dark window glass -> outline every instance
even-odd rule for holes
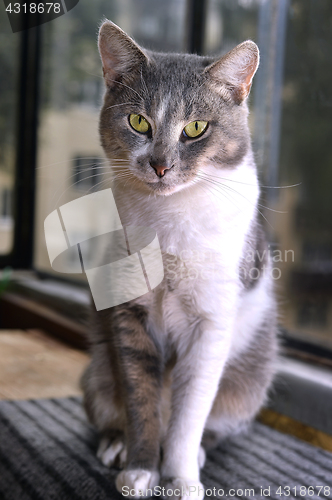
[[[19,48],[20,34],[13,34],[3,4],[0,13],[0,254],[8,254],[12,248],[14,224],[12,204],[12,197],[14,186],[15,142],[16,122],[15,124],[18,94],[18,89],[17,85],[19,62]]]

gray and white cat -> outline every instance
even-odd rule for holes
[[[248,40],[217,60],[196,55],[155,53],[141,48],[115,24],[106,20],[100,28],[99,45],[106,87],[106,93],[100,119],[100,134],[103,147],[111,165],[115,165],[114,195],[123,225],[146,226],[156,229],[163,255],[165,278],[155,290],[133,301],[96,313],[91,338],[92,361],[82,379],[86,412],[101,434],[98,455],[106,466],[119,465],[123,468],[116,478],[117,489],[137,497],[157,484],[172,489],[179,498],[202,499],[205,493],[198,474],[205,461],[204,448],[246,427],[262,405],[273,376],[276,353],[276,306],[267,262],[246,256],[263,255],[266,244],[257,216],[259,189],[247,122],[248,110],[246,101],[259,61],[258,47]]]

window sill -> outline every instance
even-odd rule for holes
[[[315,366],[294,359],[282,357],[279,363],[276,377],[267,407],[276,412],[285,415],[323,432],[332,435],[332,370],[324,367]]]

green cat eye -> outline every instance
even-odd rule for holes
[[[148,132],[149,131],[151,127],[149,123],[142,115],[136,114],[131,114],[129,117],[129,122],[133,129],[140,133],[144,134]]]
[[[183,131],[185,135],[186,136],[190,138],[197,138],[203,134],[206,130],[208,125],[208,122],[204,121],[195,121],[191,122],[187,125],[186,126]]]

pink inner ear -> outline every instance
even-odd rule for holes
[[[103,75],[105,79],[110,81],[110,82],[115,79],[116,75],[116,59],[109,56],[102,55],[103,71]]]
[[[217,87],[220,85],[221,92],[223,92],[222,87],[225,86],[231,94],[235,102],[239,104],[249,95],[253,77],[259,63],[259,52],[257,46],[252,42],[248,41],[236,47],[218,61],[214,63],[204,71],[209,73]]]
[[[249,92],[254,74],[256,69],[257,63],[256,61],[252,61],[250,65],[247,66],[247,74],[245,80],[245,85],[250,88],[248,88],[248,92]]]
[[[257,66],[257,60],[252,58],[250,63],[248,63],[238,76],[239,84],[239,89],[234,89],[233,94],[235,94],[237,100],[241,101],[247,97],[250,91],[253,77],[255,73]]]
[[[116,78],[116,70],[117,62],[116,58],[110,51],[110,37],[101,37],[99,43],[99,48],[102,61],[103,69],[103,75],[105,79],[109,83]]]

